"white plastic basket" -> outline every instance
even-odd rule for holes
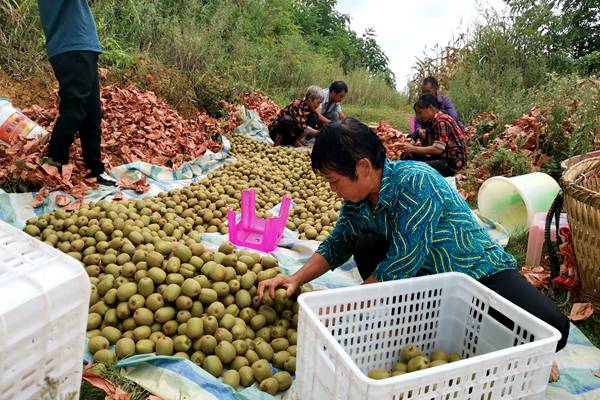
[[[419,399],[446,400],[467,399],[478,400],[543,399],[552,359],[560,334],[557,330],[511,303],[467,275],[459,273],[447,273],[404,280],[303,294],[299,298],[300,310],[298,334],[297,389],[300,400],[410,400]],[[426,355],[437,348],[461,354],[466,359],[441,366],[381,380],[372,380],[365,375],[372,368],[391,369],[392,365],[399,360],[401,347],[415,342]],[[503,324],[489,314],[491,307],[509,319]]]
[[[0,221],[0,400],[40,399],[78,399],[81,382],[84,341],[86,330],[90,290],[89,280],[83,267],[78,261],[5,223]]]

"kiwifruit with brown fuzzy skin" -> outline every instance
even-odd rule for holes
[[[239,371],[238,371],[240,375],[240,384],[244,387],[248,387],[252,385],[255,381],[253,370],[251,367],[247,366],[242,366],[244,367],[241,367]]]
[[[232,362],[230,364],[230,368],[234,369],[239,371],[240,368],[244,366],[249,366],[250,364],[248,360],[245,357],[241,356],[236,356]]]
[[[202,368],[214,376],[218,377],[222,374],[223,370],[223,366],[221,360],[217,356],[213,355],[209,355],[203,360],[202,364]]]
[[[235,389],[239,387],[240,385],[240,376],[237,370],[231,369],[227,371],[226,371],[223,377],[223,383],[227,384]]]
[[[94,353],[93,358],[94,362],[97,363],[110,364],[115,362],[116,360],[116,355],[113,351],[106,349],[101,349]]]
[[[108,349],[110,345],[110,343],[108,339],[102,336],[96,336],[89,339],[88,344],[89,351],[93,354],[100,350],[104,349]]]
[[[256,381],[261,382],[266,379],[272,377],[272,371],[270,366],[267,360],[261,359],[252,364],[252,368]]]
[[[264,392],[274,395],[279,391],[279,384],[277,380],[273,377],[269,377],[261,381],[259,385],[259,389]]]
[[[135,342],[130,338],[121,338],[116,342],[115,349],[116,356],[121,359],[131,356],[135,354]]]
[[[377,379],[377,380],[381,379],[385,379],[389,377],[390,375],[388,371],[383,369],[373,369],[368,371],[368,377],[372,379]]]
[[[279,371],[272,376],[277,380],[278,384],[278,391],[284,391],[288,389],[291,385],[292,383],[292,378],[290,374],[288,372],[284,371]]]

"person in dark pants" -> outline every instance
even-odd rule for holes
[[[420,146],[406,142],[400,144],[398,148],[403,152],[402,159],[407,160],[421,161],[427,163],[445,177],[454,176],[458,170],[465,166],[467,157],[467,151],[462,129],[452,117],[439,111],[440,104],[433,95],[427,94],[420,97],[413,107],[422,120],[428,122],[427,129],[420,132]]]
[[[293,294],[300,286],[343,264],[353,255],[365,284],[409,278],[422,274],[431,274],[447,272],[460,272],[472,277],[515,304],[556,328],[562,334],[557,346],[557,352],[566,345],[569,332],[569,321],[552,301],[531,285],[518,273],[516,260],[494,241],[475,219],[467,204],[457,191],[451,189],[443,177],[427,164],[413,161],[390,161],[386,159],[384,146],[375,133],[365,125],[353,119],[347,119],[342,123],[338,122],[326,125],[320,131],[311,155],[312,167],[330,183],[331,188],[344,202],[334,229],[301,269],[291,276],[280,275],[272,279],[260,282],[257,293],[260,298],[268,289],[272,296],[278,287],[285,287],[289,295]]]
[[[101,50],[94,20],[86,0],[38,0],[40,16],[46,38],[46,44],[49,60],[59,84],[59,116],[52,132],[48,149],[48,158],[43,160],[59,167],[69,163],[69,153],[76,134],[79,133],[84,163],[90,172],[87,177],[95,177],[98,183],[106,185],[114,185],[114,181],[104,174],[104,165],[101,158],[101,123],[102,117],[99,86],[98,59]]]

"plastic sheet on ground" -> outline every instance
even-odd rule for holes
[[[112,187],[100,186],[86,195],[84,200],[86,203],[105,199],[111,199],[120,193],[126,198],[138,198],[155,195],[161,192],[184,187],[203,179],[212,171],[229,162],[234,162],[235,158],[230,155],[231,144],[226,138],[222,137],[223,149],[218,153],[214,153],[209,150],[202,156],[183,164],[176,170],[139,161],[115,167],[108,174],[117,180],[126,177],[133,181],[144,178],[149,186],[149,190],[143,193],[138,193],[133,190]],[[37,193],[0,193],[0,219],[18,228],[22,228],[27,219],[37,216],[47,214],[57,208],[56,201],[58,196],[66,196],[72,203],[76,199],[64,192],[57,191],[49,194],[40,207],[34,208],[30,204]]]
[[[257,110],[246,109],[243,105],[238,105],[236,108],[236,115],[240,123],[239,126],[234,129],[234,133],[252,137],[258,141],[273,144],[273,142],[269,135],[268,128],[262,120]]]
[[[137,355],[121,361],[116,366],[123,368],[123,374],[129,379],[133,381],[151,393],[165,400],[272,400],[275,398],[269,394],[260,391],[255,385],[248,388],[236,390],[225,384],[189,360],[185,360],[173,357],[146,355]]]
[[[206,400],[221,399],[244,400],[270,400],[275,397],[257,390],[256,386],[235,391],[188,360],[150,355],[139,355],[120,361],[118,365],[128,378],[164,400],[178,400],[193,399]],[[573,324],[567,347],[557,354],[556,359],[561,369],[561,378],[558,382],[550,384],[547,393],[547,398],[554,400],[590,400],[600,398],[600,379],[593,375],[600,367],[600,352]],[[142,195],[130,190],[123,190],[124,197],[136,198],[186,186],[205,177],[208,173],[226,163],[235,160],[229,154],[230,144],[225,139],[223,151],[216,154],[208,152],[203,156],[185,164],[176,171],[142,162],[137,162],[117,167],[110,172],[116,179],[126,175],[135,180],[145,176],[151,189]],[[34,209],[29,205],[36,193],[4,193],[0,190],[0,219],[19,227],[30,217],[50,212],[55,206],[56,193],[52,193],[41,207]],[[298,233],[286,229],[277,249],[272,254],[279,260],[281,271],[288,275],[295,272],[307,261],[319,244],[315,241],[303,241],[298,239]],[[354,262],[350,260],[340,267],[311,282],[307,287],[314,289],[336,288],[357,285],[362,281]],[[482,218],[474,211],[475,216],[496,242],[505,245],[509,237],[503,228],[492,221]],[[258,140],[264,139],[265,129],[255,125],[257,116],[249,116],[253,120],[237,133],[253,136]],[[202,242],[214,250],[227,239],[227,235],[215,234],[202,234]],[[86,197],[86,201],[94,201],[104,198],[111,198],[121,190],[113,188],[109,190],[97,190]],[[297,399],[293,388],[276,397],[283,400]],[[88,351],[83,358],[87,362],[92,360]],[[279,212],[276,206],[272,212]],[[250,109],[249,114],[256,113]]]
[[[593,374],[600,368],[600,349],[596,348],[581,331],[571,324],[571,328],[567,346],[557,354],[555,360],[557,361],[560,371],[560,378],[558,382],[550,383],[546,392],[547,399],[554,400],[593,400],[600,399],[600,379]]]

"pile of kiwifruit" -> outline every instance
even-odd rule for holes
[[[330,234],[342,204],[330,191],[326,182],[311,170],[309,153],[263,144],[242,136],[233,136],[233,152],[239,161],[224,166],[211,174],[202,182],[144,199],[112,201],[104,200],[85,205],[75,212],[58,209],[49,214],[28,220],[24,229],[26,233],[68,254],[84,264],[92,286],[88,326],[89,348],[97,362],[110,362],[135,354],[154,353],[188,358],[216,376],[223,376],[223,380],[232,386],[248,386],[257,381],[263,390],[273,393],[287,389],[295,371],[297,304],[285,296],[285,290],[279,290],[275,299],[266,296],[261,302],[255,299],[258,282],[279,274],[276,258],[238,250],[226,243],[216,252],[209,251],[198,241],[203,232],[227,233],[227,209],[238,210],[242,189],[255,188],[258,217],[268,217],[267,211],[278,203],[283,195],[289,195],[296,204],[287,221],[287,228],[299,231],[302,239],[324,240]],[[271,376],[270,362],[281,371]]]
[[[329,235],[338,216],[342,203],[330,190],[328,183],[311,169],[310,152],[283,147],[275,147],[244,136],[233,136],[233,154],[239,159],[237,163],[224,166],[211,175],[208,180],[210,185],[231,186],[237,191],[247,188],[255,188],[257,192],[257,207],[263,210],[262,216],[268,215],[267,211],[280,202],[283,195],[290,196],[295,205],[288,218],[287,228],[299,231],[301,239],[317,240],[322,241]]]
[[[408,344],[401,349],[400,360],[393,365],[390,371],[383,369],[373,369],[368,372],[368,377],[374,379],[384,379],[399,375],[401,375],[439,366],[454,362],[459,361],[463,358],[457,353],[449,353],[443,349],[439,348],[432,351],[429,357],[422,353],[421,349],[416,344]]]
[[[216,377],[223,377],[223,382],[235,388],[249,386],[257,382],[261,390],[273,394],[288,389],[292,382],[291,374],[295,374],[297,331],[298,305],[288,298],[285,289],[279,289],[274,299],[268,294],[259,301],[256,295],[258,281],[275,277],[279,272],[275,258],[244,251],[236,252],[231,244],[225,243],[215,252],[207,251],[201,243],[187,244],[159,240],[136,249],[128,260],[119,266],[113,252],[85,256],[85,261],[92,285],[88,326],[89,349],[97,363],[108,363],[137,354],[152,353],[189,359]],[[273,375],[270,363],[281,371]]]
[[[287,389],[292,383],[291,375],[295,374],[298,304],[287,297],[285,289],[278,290],[274,299],[268,293],[260,301],[256,296],[258,282],[275,277],[279,272],[278,262],[274,257],[246,251],[238,251],[229,243],[222,244],[216,252],[209,251],[198,240],[199,232],[193,229],[192,216],[169,215],[171,206],[160,218],[161,205],[146,199],[115,202],[103,201],[85,206],[75,214],[58,210],[49,215],[28,221],[25,232],[56,247],[82,262],[90,278],[91,291],[88,327],[89,349],[96,363],[109,363],[137,354],[153,353],[189,359],[233,387],[249,386],[257,381],[260,389],[273,394]],[[273,375],[269,363],[281,370]]]

